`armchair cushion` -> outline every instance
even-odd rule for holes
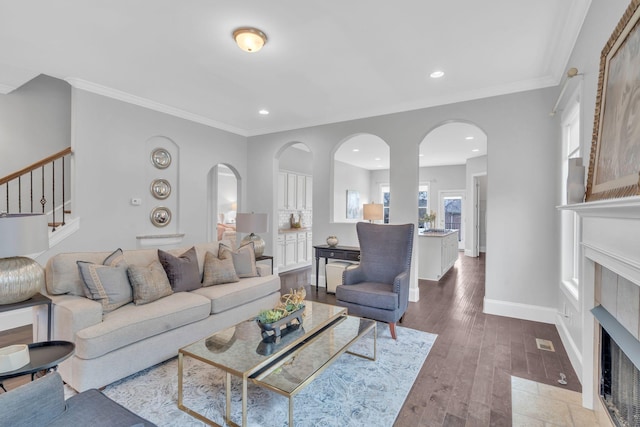
[[[374,282],[359,282],[361,283],[339,287],[336,291],[336,298],[344,302],[353,303],[388,310],[394,310],[398,308],[398,294],[393,291],[393,285]]]

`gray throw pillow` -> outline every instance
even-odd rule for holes
[[[221,243],[219,246],[219,258],[227,257],[230,253],[236,273],[239,278],[254,277],[258,276],[255,257],[253,242],[250,242],[242,246],[234,251],[229,247]]]
[[[126,265],[126,261],[125,261],[122,249],[118,248],[112,253],[103,261],[103,265],[107,266],[116,267],[120,266],[121,265]]]
[[[166,273],[172,288],[174,292],[189,291],[202,287],[198,264],[196,249],[193,247],[178,257],[166,252],[158,249],[158,257]]]
[[[103,313],[107,313],[116,309],[132,301],[133,300],[132,289],[127,276],[127,268],[126,263],[117,267],[113,267],[82,261],[77,261],[79,271],[85,285],[85,295],[89,298],[98,301],[102,304]]]
[[[234,282],[238,282],[239,280],[235,270],[232,257],[230,256],[228,252],[221,254],[222,259],[217,257],[212,253],[206,251],[203,269],[203,287]]]
[[[133,289],[133,300],[136,305],[140,305],[152,302],[173,293],[172,289],[164,269],[160,262],[154,261],[148,266],[140,266],[130,265],[127,270],[127,273]]]

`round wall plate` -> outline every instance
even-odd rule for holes
[[[157,148],[153,150],[151,155],[151,159],[154,166],[160,169],[165,169],[170,166],[171,162],[171,155],[166,149],[162,148]]]
[[[165,179],[156,179],[152,181],[150,188],[151,194],[157,199],[162,200],[168,198],[171,192],[171,186],[169,182]]]
[[[155,208],[151,211],[150,218],[153,225],[157,227],[163,227],[169,224],[171,220],[172,215],[170,210],[165,207],[160,206]]]

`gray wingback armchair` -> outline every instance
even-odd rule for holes
[[[392,338],[396,339],[395,325],[403,316],[408,306],[410,275],[414,230],[414,224],[394,225],[375,224],[359,222],[356,226],[360,247],[360,263],[358,267],[345,270],[343,274],[343,284],[336,287],[336,304],[347,308],[349,314],[372,319],[389,323]]]

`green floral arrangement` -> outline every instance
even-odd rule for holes
[[[423,222],[427,222],[432,223],[435,221],[436,217],[436,214],[432,209],[429,214],[426,214],[421,218]]]
[[[263,310],[259,312],[256,318],[257,321],[263,324],[270,324],[275,322],[304,307],[304,299],[306,296],[306,292],[303,287],[302,287],[297,290],[291,289],[291,293],[283,295],[279,304],[275,308]]]

